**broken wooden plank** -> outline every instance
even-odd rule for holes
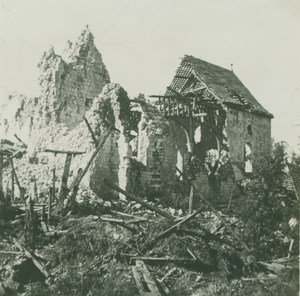
[[[298,256],[287,258],[287,257],[275,259],[272,262],[283,264],[287,264],[287,263],[292,261],[299,262],[300,258],[299,254]]]
[[[194,213],[192,214],[187,216],[187,217],[182,220],[181,220],[169,228],[164,231],[160,234],[154,239],[156,241],[172,232],[176,229],[177,229],[181,226],[189,221],[198,215],[204,208],[205,207],[203,207],[199,209]]]
[[[0,155],[5,156],[11,156],[12,154],[12,152],[8,151],[6,151],[0,150]]]
[[[43,264],[38,261],[35,257],[34,253],[32,253],[29,251],[23,246],[14,238],[13,237],[13,241],[16,246],[17,246],[20,251],[24,252],[25,256],[31,259],[33,263],[45,277],[47,279],[50,275],[46,269],[43,265]]]
[[[97,147],[98,145],[99,144],[97,139],[88,121],[84,115],[83,118],[83,119],[86,124],[88,129],[90,133],[95,146]]]
[[[10,251],[0,251],[0,254],[7,254],[18,255],[22,254],[22,252]]]
[[[260,261],[259,260],[258,265],[259,265],[271,272],[279,275],[282,274],[283,271],[290,269],[294,268],[293,267],[284,265],[277,263],[268,263]]]
[[[133,200],[142,205],[153,211],[166,218],[172,220],[173,220],[176,218],[171,215],[163,211],[157,207],[146,202],[140,198],[133,195],[125,191],[116,185],[112,183],[112,182],[105,178],[103,181],[105,184],[120,193],[121,193],[127,197],[128,199]]]
[[[142,99],[134,98],[136,99],[130,99],[130,103],[133,102],[131,103],[145,104],[143,105],[147,104],[146,100]]]
[[[176,232],[181,232],[186,234],[189,235],[195,236],[202,237],[205,239],[210,239],[216,241],[220,243],[223,243],[236,249],[238,249],[234,244],[227,240],[223,238],[221,238],[216,235],[211,233],[207,230],[204,228],[201,229],[202,232],[194,231],[195,230],[180,229],[176,229]]]
[[[21,143],[24,148],[27,148],[27,145],[16,135],[18,134],[14,134],[14,137]]]
[[[199,269],[207,271],[211,271],[216,269],[216,267],[211,264],[207,263],[204,262],[200,260],[190,259],[169,258],[160,258],[144,256],[131,256],[125,255],[125,257],[129,257],[130,261],[135,260],[141,260],[145,262],[156,264],[161,264],[172,263],[174,264],[194,266],[198,268]]]
[[[49,149],[45,149],[44,152],[48,152],[56,154],[65,154],[78,155],[86,153],[86,152],[81,151],[77,151],[59,150]]]
[[[164,276],[164,277],[158,280],[160,282],[158,283],[163,283],[166,278],[167,278],[174,273],[177,269],[177,267],[174,267],[170,269]]]
[[[198,259],[194,253],[188,248],[187,247],[187,251],[195,261],[196,260]]]
[[[149,219],[144,217],[141,217],[133,215],[126,213],[113,210],[110,210],[111,213],[122,216],[126,217],[130,217],[130,218],[142,221],[149,221]]]
[[[197,193],[199,197],[212,211],[222,222],[224,225],[231,233],[234,237],[242,246],[247,252],[251,252],[250,248],[247,246],[245,242],[241,239],[239,235],[237,235],[231,226],[226,221],[218,212],[214,207],[208,200],[204,198],[200,192],[197,192]]]
[[[136,265],[132,267],[133,272],[137,287],[141,296],[160,296],[161,294],[157,286],[155,281],[148,270],[146,266],[142,260],[136,260]]]
[[[134,219],[128,220],[113,218],[107,217],[99,217],[100,221],[109,222],[122,223],[127,224],[134,223],[132,224],[137,223],[145,222],[142,220],[138,220]]]
[[[215,234],[221,230],[225,225],[222,223],[221,222],[220,226],[215,229],[212,233],[213,234]],[[232,226],[236,225],[239,221],[240,220],[238,220],[237,220],[233,222],[229,225]]]
[[[17,151],[11,155],[8,156],[12,159],[17,158],[18,158],[25,154],[26,152],[27,154],[27,150],[26,149],[22,149]],[[4,162],[4,166],[8,165],[9,164],[9,160],[7,160]]]

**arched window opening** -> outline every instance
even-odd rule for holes
[[[248,125],[247,130],[248,134],[251,135],[253,134],[252,125]]]
[[[219,141],[215,134],[209,126],[205,125],[201,125],[195,130],[195,134],[194,139],[195,137],[194,153],[196,157],[204,163],[206,156],[206,152],[212,149],[218,150],[219,152]],[[200,141],[196,142],[196,135],[198,141],[200,138]]]
[[[245,173],[251,173],[253,172],[252,157],[252,150],[251,143],[246,143],[244,146],[244,167]]]
[[[195,131],[194,134],[194,140],[195,144],[200,143],[201,141],[201,126],[198,126]]]
[[[178,149],[177,154],[177,160],[176,165],[177,169],[176,170],[176,174],[179,178],[179,180],[183,180],[183,175],[182,177],[183,169],[183,156],[182,154]]]

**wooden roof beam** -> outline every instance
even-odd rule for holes
[[[175,75],[174,78],[184,79],[188,79],[191,77],[187,76],[179,75]]]
[[[175,94],[180,96],[182,95],[171,87],[169,86],[166,88]]]

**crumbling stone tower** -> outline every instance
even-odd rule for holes
[[[0,137],[7,138],[12,138],[14,133],[20,134],[25,142],[36,133],[40,135],[41,129],[51,124],[62,123],[66,125],[68,129],[72,129],[80,123],[85,112],[90,109],[93,99],[100,94],[105,84],[110,83],[110,78],[101,56],[94,43],[94,37],[87,26],[82,32],[76,42],[72,43],[68,41],[67,46],[62,56],[56,54],[53,47],[44,53],[38,66],[40,70],[39,81],[41,88],[39,97],[31,98],[21,95],[13,95],[9,97],[9,102],[5,105],[1,107],[0,126]]]
[[[53,48],[45,52],[39,65],[40,71],[39,82],[41,86],[40,109],[40,114],[46,125],[50,122],[64,123],[71,128],[77,125],[81,120],[86,111],[91,107],[93,99],[101,92],[105,84],[110,82],[108,71],[103,63],[101,55],[95,46],[94,41],[94,37],[87,26],[81,34],[77,41],[74,44],[69,41],[62,57],[56,54]]]

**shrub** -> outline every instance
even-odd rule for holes
[[[286,188],[285,183],[287,176],[286,172],[287,160],[287,155],[283,145],[279,144],[275,144],[270,155],[262,159],[255,175],[249,180],[245,186],[245,194],[240,214],[244,224],[243,234],[246,241],[256,249],[258,257],[267,259],[274,256],[287,256],[287,247],[283,240],[285,236],[290,236],[288,225],[289,219],[294,216],[297,209],[296,201],[294,195]],[[297,163],[294,163],[294,171],[297,167]],[[298,169],[300,168],[298,163]]]

